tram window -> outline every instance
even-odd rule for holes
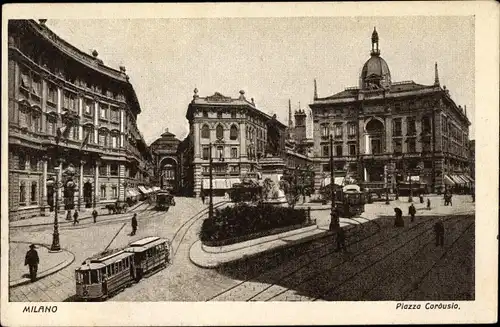
[[[111,264],[110,266],[111,270],[111,274],[113,274],[114,276],[115,272],[115,268],[114,264]]]
[[[81,271],[83,283],[85,284],[89,284],[89,275],[88,271],[83,271],[82,273]]]
[[[94,270],[92,270],[90,275],[91,279],[91,284],[99,283],[98,282],[98,271]]]
[[[80,284],[84,281],[84,274],[86,273],[79,271],[81,272],[77,272],[76,275],[76,281],[79,285]]]

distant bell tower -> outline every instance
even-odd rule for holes
[[[298,144],[307,138],[306,132],[307,132],[306,126],[306,122],[307,116],[304,110],[300,109],[300,102],[299,104],[299,109],[295,111],[294,117],[295,119],[295,140]]]

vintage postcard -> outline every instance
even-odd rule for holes
[[[1,324],[6,326],[207,325],[481,323],[497,321],[498,261],[498,73],[498,5],[494,2],[424,2],[381,3],[87,4],[7,5],[3,7],[2,54]]]

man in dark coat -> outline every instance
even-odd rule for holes
[[[35,282],[36,280],[37,270],[39,262],[39,257],[37,251],[35,250],[36,246],[33,244],[30,245],[30,250],[27,251],[25,258],[25,265],[29,265],[29,270],[31,282]]]
[[[419,194],[420,203],[423,204],[424,202],[424,198],[423,194]]]
[[[427,210],[430,210],[431,208],[431,203],[430,199],[427,199]]]
[[[95,223],[96,223],[96,219],[98,215],[97,211],[96,210],[95,208],[92,213],[93,221]]]
[[[137,230],[138,223],[137,222],[137,217],[136,219],[137,214],[135,212],[132,218],[131,224],[132,228],[132,232],[131,235],[135,235]]]
[[[416,210],[416,209],[413,203],[412,203],[409,208],[409,214],[411,218],[411,222],[413,222],[415,218]]]
[[[436,242],[436,246],[444,246],[444,232],[445,234],[444,225],[443,223],[440,219],[439,221],[435,223],[434,228]]]
[[[79,225],[78,215],[79,217],[78,212],[76,209],[73,215],[74,220],[73,221],[73,225],[77,224],[78,223]]]
[[[402,210],[400,208],[396,207],[395,209],[394,207],[395,217],[395,227],[404,227],[404,221],[402,217]]]

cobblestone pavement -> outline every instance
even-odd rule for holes
[[[377,219],[351,228],[347,236],[348,253],[334,253],[333,240],[328,237],[297,246],[268,253],[252,259],[246,259],[215,269],[203,269],[192,264],[189,259],[189,248],[198,238],[201,219],[184,225],[194,214],[204,207],[199,200],[178,198],[176,207],[165,214],[149,211],[140,218],[138,235],[131,237],[125,234],[131,230],[128,225],[117,238],[114,246],[122,246],[143,236],[156,235],[180,240],[171,266],[114,296],[108,301],[161,301],[252,300],[257,301],[368,300],[425,299],[440,299],[469,300],[474,298],[474,226],[473,205],[465,195],[462,200],[455,196],[454,206],[442,208],[438,204],[438,198],[432,200],[436,207],[429,211],[421,209],[421,205],[417,204],[417,220],[411,224],[406,216],[406,226],[402,228],[393,228],[393,204],[376,203],[367,206],[364,216],[383,215]],[[63,271],[38,282],[11,290],[11,301],[45,301],[66,299],[74,294],[73,269],[87,257],[102,250],[120,227],[122,223],[109,224],[64,230],[61,237],[61,243],[77,255],[76,263]],[[447,232],[444,248],[434,246],[432,227],[437,219],[444,219]],[[11,237],[29,237],[42,239],[45,244],[51,236],[47,231],[43,237],[39,231],[11,231]],[[325,222],[329,214],[328,210],[314,212],[322,215],[317,218],[319,223]],[[400,206],[406,214],[408,204],[402,201]]]
[[[109,248],[117,248],[122,247],[133,241],[148,236],[159,236],[171,238],[179,226],[187,219],[205,207],[199,200],[187,198],[176,198],[176,207],[171,207],[168,212],[157,212],[149,209],[138,214],[138,233],[134,236],[130,236],[130,222],[132,214],[116,216],[116,220],[101,221],[95,224],[71,225],[60,229],[60,242],[62,247],[72,252],[75,256],[75,262],[59,272],[30,284],[16,287],[10,289],[10,301],[63,301],[73,296],[75,292],[74,270],[87,258],[101,251],[106,247],[124,223],[125,225]],[[10,229],[10,241],[23,241],[47,244],[52,244],[52,226],[34,226],[36,227],[16,228]],[[9,265],[18,265],[20,261],[9,257]]]

